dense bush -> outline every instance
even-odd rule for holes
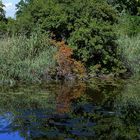
[[[4,31],[1,33],[11,37],[1,39],[0,49],[1,57],[0,55],[1,65],[1,76],[4,81],[7,79],[16,80],[24,80],[39,81],[43,78],[41,77],[48,78],[49,73],[53,78],[64,77],[70,77],[67,75],[84,75],[86,69],[89,74],[93,76],[103,73],[107,74],[109,73],[118,74],[125,72],[125,66],[132,72],[135,73],[139,71],[138,69],[139,65],[138,62],[139,56],[132,51],[129,53],[131,47],[138,52],[138,38],[135,40],[134,36],[138,35],[140,30],[139,25],[140,18],[139,15],[139,1],[126,1],[94,0],[48,0],[50,1],[42,0],[27,0],[25,1],[21,0],[17,5],[16,19],[9,18],[0,22],[0,30]],[[57,44],[50,44],[50,40],[55,40]],[[59,47],[58,42],[64,42],[66,43]],[[5,14],[4,16],[3,6],[1,7],[2,13],[4,20]],[[136,7],[136,11],[133,7],[129,8],[129,5]],[[37,31],[37,34],[32,33]],[[121,38],[116,41],[118,37]],[[10,55],[6,55],[7,52]],[[53,57],[56,55],[57,53],[57,57]]]
[[[140,16],[133,16],[128,14],[124,14],[120,16],[118,20],[118,24],[115,25],[116,29],[115,27],[116,34],[118,35],[118,38],[123,35],[127,35],[131,37],[131,36],[135,36],[139,34],[140,32],[140,28],[139,24],[140,20]]]
[[[43,0],[37,1],[39,0],[34,0],[30,1],[24,1],[26,2],[21,1],[17,6],[18,9],[17,14],[17,28],[19,28],[19,32],[23,32],[28,35],[37,25],[41,28],[46,32],[50,33],[52,38],[58,41],[64,40],[70,47],[74,48],[74,56],[77,60],[81,60],[87,66],[99,64],[104,68],[109,71],[115,71],[115,66],[120,67],[120,63],[118,59],[118,55],[116,51],[116,45],[114,41],[116,38],[113,28],[113,24],[117,23],[117,19],[118,15],[116,10],[104,0],[48,0],[50,1]]]
[[[4,34],[6,33],[6,26],[7,20],[5,16],[4,6],[1,0],[0,2],[0,37]]]
[[[4,6],[1,0],[0,3],[0,21],[4,20],[5,16]]]
[[[72,58],[73,53],[73,49],[71,48],[67,45],[66,45],[64,41],[58,42],[57,42],[53,40],[51,41],[57,48],[58,46],[58,50],[55,57],[57,62],[57,68],[56,66],[57,72],[57,76],[62,79],[72,80],[73,79],[82,79],[84,78],[86,73],[84,65],[79,61],[76,61],[76,60]]]
[[[109,3],[116,7],[117,10],[121,13],[122,13],[126,12],[132,15],[139,15],[140,13],[140,0],[107,0]]]

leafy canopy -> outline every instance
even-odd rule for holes
[[[52,38],[59,41],[63,40],[68,43],[68,45],[74,48],[74,57],[84,62],[87,66],[91,65],[100,64],[110,70],[119,63],[117,58],[116,45],[114,41],[115,39],[115,35],[113,30],[113,26],[117,23],[117,11],[110,5],[104,0],[27,0],[25,1],[21,0],[17,6],[18,11],[17,12],[17,23],[20,31],[29,34],[35,28],[39,26],[44,32],[49,32]]]
[[[126,12],[127,12],[132,15],[139,15],[140,13],[140,0],[108,0],[109,4],[110,3],[117,8],[119,12],[125,11]]]
[[[0,21],[4,20],[5,16],[4,6],[1,0],[0,3]]]

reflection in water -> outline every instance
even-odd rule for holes
[[[59,86],[59,89],[57,91],[57,96],[56,100],[57,106],[57,111],[60,113],[65,113],[70,112],[71,106],[71,101],[73,100],[81,97],[85,90],[86,86],[84,83],[81,83],[75,86],[73,85],[69,85],[65,83],[63,85]]]
[[[139,117],[135,111],[134,112],[135,108],[133,108],[133,112],[129,105],[123,109],[123,105],[119,106],[121,101],[119,96],[115,96],[122,90],[122,88],[108,85],[96,85],[96,87],[87,86],[85,83],[71,84],[73,83],[51,84],[43,86],[37,87],[20,87],[15,89],[11,89],[7,92],[3,89],[0,95],[0,140],[23,140],[21,139],[30,140],[82,140],[80,139],[87,140],[139,140]],[[130,119],[132,115],[135,117],[137,116],[137,120],[138,121],[134,122]],[[127,117],[127,123],[124,121]]]

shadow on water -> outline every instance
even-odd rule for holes
[[[122,104],[120,104],[124,102],[119,99],[121,94],[120,94],[123,87],[122,85],[99,84],[93,85],[95,84],[76,83],[54,83],[50,84],[36,86],[27,86],[29,87],[22,86],[14,88],[8,89],[2,89],[0,95],[0,139],[7,140],[68,140],[130,140],[135,140],[139,139],[139,124],[140,120],[137,114],[140,112],[132,112],[130,106],[125,105],[125,112]],[[133,117],[137,117],[134,122],[128,119],[127,124],[124,119],[124,117],[130,118]]]

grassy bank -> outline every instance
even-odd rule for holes
[[[8,83],[12,84],[17,81],[20,82],[31,82],[29,83],[36,82],[40,82],[43,78],[47,72],[55,67],[56,63],[54,59],[54,55],[57,49],[49,44],[47,35],[36,34],[32,34],[29,38],[23,36],[6,37],[0,40],[0,63],[0,80],[1,84],[8,84]]]
[[[24,36],[19,36],[5,37],[0,39],[0,78],[0,84],[10,84],[12,85],[17,83],[40,83],[47,80],[54,80],[63,79],[72,80],[77,78],[81,79],[86,78],[84,79],[89,79],[90,77],[94,78],[95,76],[99,76],[99,78],[104,79],[109,79],[114,77],[115,73],[111,73],[106,75],[102,72],[104,68],[99,64],[98,64],[93,67],[85,67],[83,62],[73,59],[73,50],[67,45],[63,41],[58,43],[54,41],[52,43],[49,39],[48,34],[36,33],[32,33],[30,37]],[[117,40],[118,48],[118,54],[120,55],[120,59],[126,69],[134,76],[138,76],[140,72],[140,67],[139,69],[140,63],[139,64],[140,57],[140,47],[139,49],[140,43],[140,35],[135,36],[131,37],[125,35],[121,35]],[[118,76],[120,71],[118,70]],[[121,70],[124,72],[126,70]]]
[[[83,64],[79,61],[76,60],[72,57],[73,53],[73,49],[72,49],[67,45],[66,45],[64,41],[58,42],[60,41],[50,40],[47,34],[43,34],[39,32],[40,33],[33,33],[29,36],[31,37],[23,36],[19,36],[5,37],[0,39],[1,44],[0,45],[0,72],[0,84],[4,85],[11,84],[9,85],[14,85],[18,83],[42,83],[43,81],[58,80],[62,80],[66,79],[69,80],[82,79],[85,75],[85,68]]]

